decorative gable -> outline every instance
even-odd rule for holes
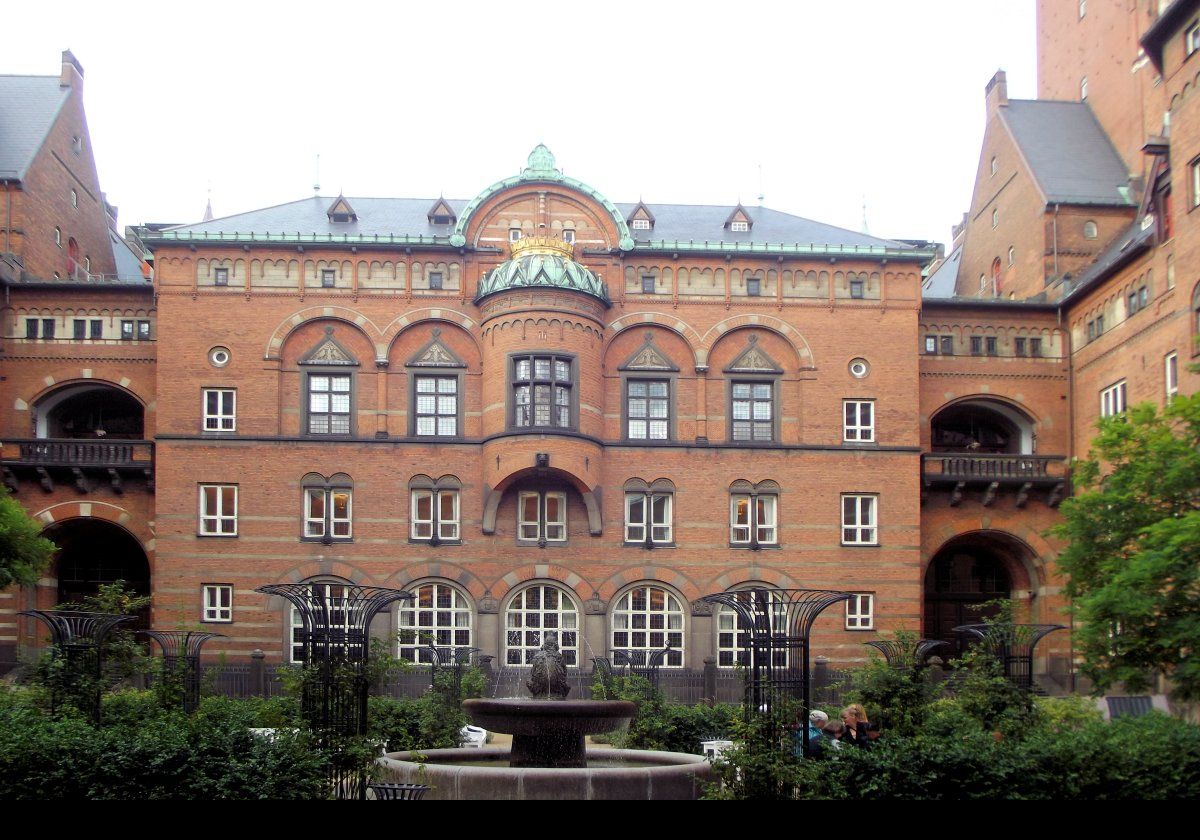
[[[344,223],[357,222],[358,216],[348,201],[344,196],[340,195],[327,210],[327,217],[331,223]]]
[[[427,212],[428,222],[433,225],[450,225],[456,223],[457,219],[457,215],[444,198],[440,197]]]
[[[675,365],[653,344],[653,333],[648,331],[645,335],[644,343],[626,362],[618,366],[618,370],[647,371],[678,371],[679,367]]]
[[[465,364],[440,341],[441,329],[433,329],[432,339],[406,362],[406,367],[451,368],[466,368]]]
[[[733,232],[747,232],[751,230],[753,226],[753,220],[747,211],[739,202],[724,223],[724,227]]]
[[[726,369],[727,373],[783,374],[783,370],[763,349],[757,346],[758,335],[751,335],[748,340],[748,344],[745,350],[734,359]]]
[[[354,358],[333,336],[333,327],[325,327],[325,338],[314,347],[310,352],[300,359],[299,363],[306,365],[342,366],[355,366],[359,364]]]

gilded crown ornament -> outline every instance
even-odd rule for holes
[[[558,237],[546,236],[528,236],[520,239],[510,244],[511,258],[515,259],[528,254],[552,254],[567,259],[572,259],[574,254],[574,246]]]

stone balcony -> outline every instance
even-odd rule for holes
[[[151,493],[154,488],[154,445],[152,441],[119,439],[105,440],[47,439],[9,439],[0,444],[0,466],[5,484],[15,492],[21,481],[36,480],[45,492],[53,492],[56,482],[69,482],[81,493],[91,492],[98,482],[105,482],[118,494],[123,493],[129,479],[137,479]]]
[[[1011,491],[1016,492],[1016,506],[1020,508],[1025,506],[1033,492],[1046,492],[1045,503],[1051,507],[1056,507],[1064,495],[1069,477],[1065,456],[1055,456],[950,452],[944,453],[926,453],[922,455],[922,500],[933,490],[950,491],[950,506],[958,506],[966,498],[968,491],[979,491],[983,506],[991,506],[1000,492]]]

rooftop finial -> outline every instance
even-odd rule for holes
[[[314,195],[319,195],[320,191],[320,156],[317,152],[315,159],[315,176],[313,188]]]
[[[867,216],[867,203],[865,193],[862,200],[862,209],[863,213],[862,218],[861,233],[865,235],[870,235]]]
[[[532,151],[528,157],[526,167],[523,174],[527,176],[536,175],[557,175],[556,158],[544,144],[538,144]]]

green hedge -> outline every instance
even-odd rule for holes
[[[105,698],[106,721],[98,728],[79,718],[50,718],[34,704],[12,696],[0,701],[0,799],[321,799],[329,796],[323,759],[304,735],[282,729],[272,741],[251,734],[248,724],[255,723],[255,709],[228,700],[206,701],[194,716],[157,711],[152,693],[128,692]]]
[[[824,760],[793,760],[781,751],[735,754],[724,771],[725,787],[709,792],[713,798],[740,798],[785,797],[827,799],[887,798],[892,799],[1192,799],[1200,797],[1200,728],[1158,713],[1141,718],[1119,720],[1111,723],[1089,720],[1073,728],[1041,727],[1018,739],[967,727],[956,733],[924,734],[912,737],[884,736],[870,748],[843,748]]]

